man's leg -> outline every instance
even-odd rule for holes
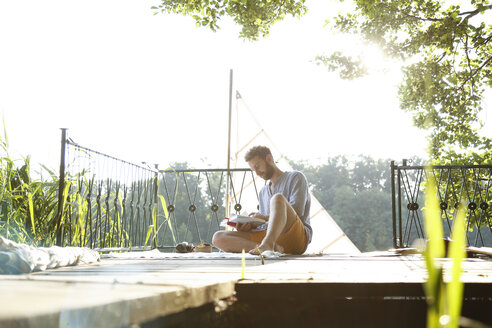
[[[212,243],[218,248],[226,252],[238,253],[243,251],[243,249],[247,252],[253,249],[257,246],[257,242],[253,241],[249,239],[249,234],[244,232],[238,231],[218,231],[213,235]]]
[[[274,194],[270,201],[270,212],[268,228],[266,235],[259,246],[261,252],[268,250],[283,252],[282,246],[276,244],[277,240],[282,233],[287,233],[297,219],[297,215],[295,211],[284,196],[280,194]]]
[[[259,246],[260,252],[268,250],[283,252],[283,248],[275,243],[281,234],[286,232],[290,229],[297,218],[297,214],[282,194],[274,194],[270,201],[270,212],[268,228],[265,236]],[[239,231],[219,231],[214,234],[212,242],[218,248],[228,252],[241,252],[242,250],[249,251],[256,253],[256,248],[258,242],[250,240],[250,235],[247,233]]]

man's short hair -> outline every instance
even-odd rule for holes
[[[263,159],[266,159],[267,155],[272,155],[270,150],[268,147],[264,146],[255,146],[248,150],[248,151],[245,155],[245,161],[248,162],[252,159],[257,156]]]

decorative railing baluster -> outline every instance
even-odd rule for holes
[[[127,238],[125,238],[123,231],[127,231],[127,217],[126,219],[127,211],[127,200],[128,188],[125,184],[123,188],[122,210],[121,228],[119,232],[119,238],[120,242],[124,247],[128,247],[128,242]]]
[[[96,247],[99,248],[101,247],[103,235],[103,207],[104,202],[103,185],[104,181],[98,179],[97,184],[97,193],[96,202],[97,206],[96,225]]]
[[[85,199],[87,206],[87,211],[85,221],[85,235],[86,237],[83,245],[93,245],[92,223],[92,208],[91,204],[92,189],[94,184],[94,180],[92,177],[92,179],[88,181],[88,185],[86,198]]]
[[[423,226],[422,208],[424,204],[423,193],[426,183],[430,178],[435,182],[437,189],[436,195],[431,195],[438,198],[445,236],[449,238],[454,220],[460,207],[465,205],[467,236],[467,244],[473,246],[492,246],[491,208],[492,202],[492,165],[466,165],[432,166],[428,167],[420,166],[407,166],[405,162],[402,166],[395,165],[392,161],[392,202],[394,247],[409,247],[415,238],[425,238],[425,232]],[[404,221],[402,216],[403,212],[407,213]]]
[[[116,180],[115,186],[115,190],[113,202],[113,223],[111,231],[111,237],[110,239],[111,243],[111,247],[117,247],[114,245],[119,245],[119,241],[120,219],[118,203],[119,194],[120,190],[120,182]]]
[[[132,193],[131,192],[130,210],[130,214],[131,222],[135,222],[136,221],[135,217],[136,213],[135,208],[135,198],[136,182],[133,182],[132,185],[131,189]],[[129,223],[128,227],[129,235],[129,247],[135,245],[134,235],[135,225],[130,223]]]
[[[210,198],[211,200],[210,209],[215,220],[215,222],[217,226],[217,230],[221,229],[220,228],[220,223],[219,218],[217,213],[219,209],[219,204],[218,204],[220,197],[220,192],[223,179],[224,175],[225,172],[221,172],[219,181],[216,192],[214,193],[212,189],[212,186],[209,175],[209,172],[205,172]],[[212,228],[214,220],[210,220],[210,223],[208,227],[207,234],[207,239],[211,240],[211,233],[214,229]]]
[[[174,235],[178,241],[199,242],[210,242],[213,234],[218,230],[223,229],[220,224],[225,216],[225,203],[226,177],[227,169],[181,169],[161,171],[162,189],[160,193],[166,200],[168,212],[172,223]],[[231,185],[230,192],[233,210],[237,211],[239,207],[253,210],[258,208],[258,198],[254,176],[249,169],[231,169]],[[166,234],[171,230],[167,228],[163,229],[166,233],[165,237],[168,242],[172,239]],[[248,203],[243,204],[245,194],[250,195]]]

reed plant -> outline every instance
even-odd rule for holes
[[[442,222],[442,211],[439,205],[436,183],[429,178],[426,182],[426,204],[424,210],[424,224],[428,240],[424,254],[428,276],[424,287],[428,306],[427,323],[427,328],[439,328],[443,327],[450,328],[466,327],[473,328],[483,328],[488,326],[474,320],[461,316],[464,285],[461,279],[463,260],[466,256],[466,234],[467,226],[465,218],[466,207],[463,203],[454,214],[451,236],[447,248],[445,243]],[[447,261],[446,256],[452,264],[447,276],[443,267]]]
[[[159,186],[158,176],[138,178],[127,184],[99,169],[88,170],[84,165],[88,159],[96,161],[101,154],[77,147],[72,153],[77,155],[67,161],[63,188],[60,192],[60,179],[57,173],[43,165],[39,165],[39,171],[32,174],[31,160],[29,156],[19,159],[14,159],[10,156],[8,135],[4,124],[3,134],[0,138],[0,235],[17,242],[38,246],[50,246],[57,243],[57,230],[61,229],[63,238],[62,246],[82,246],[94,248],[104,248],[108,247],[129,248],[150,244],[155,248],[159,242],[158,238],[159,231],[165,227],[170,231],[170,241],[173,245],[177,242],[176,229],[173,225],[165,198],[153,190]],[[109,157],[103,157],[102,162]]]
[[[85,227],[84,215],[88,206],[84,198],[80,193],[69,195],[72,186],[73,180],[68,179],[63,190],[61,212],[58,214],[59,190],[59,177],[54,171],[43,165],[39,165],[39,171],[32,173],[31,161],[30,156],[15,159],[10,155],[8,135],[4,123],[3,136],[0,137],[0,235],[10,240],[35,246],[51,246],[55,244],[59,217],[61,216],[61,227],[74,233],[73,241],[85,240]],[[68,218],[76,215],[78,219],[71,227]],[[78,191],[83,188],[79,184]],[[76,201],[69,201],[72,199],[76,197]]]
[[[57,195],[58,189],[57,180],[52,171],[41,165],[44,174],[48,173],[49,180],[43,181],[39,178],[33,178],[31,174],[31,165],[29,156],[16,160],[11,157],[9,151],[9,140],[4,126],[4,132],[0,140],[0,202],[1,206],[0,221],[0,235],[17,242],[33,244],[53,244],[55,239],[57,203]],[[38,172],[37,176],[42,176],[42,173]]]

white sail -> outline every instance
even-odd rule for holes
[[[289,171],[293,170],[288,162],[259,122],[240,94],[236,91],[236,107],[232,122],[232,137],[234,141],[231,144],[234,150],[231,153],[231,157],[232,167],[247,167],[244,156],[248,149],[256,145],[263,145],[269,147],[273,154],[274,159],[280,168],[285,171]],[[360,253],[359,249],[355,246],[329,214],[323,207],[311,192],[311,209],[310,214],[313,231],[313,236],[312,241],[306,252],[311,254],[356,253]],[[256,194],[252,189],[256,187],[258,191],[265,184],[264,180],[256,176],[247,175],[246,177],[241,173],[232,174],[232,179],[235,190],[231,192],[231,213],[238,199],[238,195],[241,195],[241,213],[256,211],[258,202]]]

